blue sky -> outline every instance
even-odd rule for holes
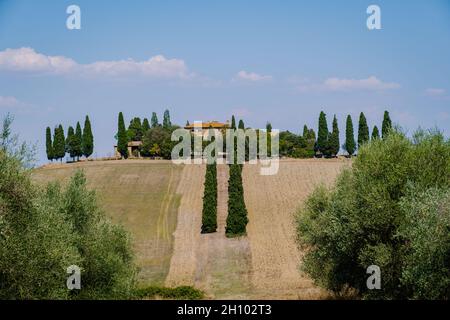
[[[179,124],[196,120],[227,120],[233,113],[244,119],[247,126],[263,127],[270,120],[274,127],[299,132],[304,124],[316,128],[319,111],[324,110],[330,123],[334,113],[338,116],[343,143],[346,114],[352,114],[355,125],[360,111],[365,112],[370,126],[381,125],[383,110],[388,109],[393,120],[410,132],[419,126],[427,128],[438,126],[448,137],[450,130],[450,4],[447,0],[418,1],[368,1],[362,0],[326,1],[110,1],[54,0],[42,1],[0,0],[0,116],[10,111],[15,117],[14,129],[23,139],[37,144],[41,163],[45,161],[45,127],[62,123],[66,129],[89,114],[93,126],[96,156],[111,154],[117,123],[117,112],[123,111],[127,122],[134,116],[150,118],[152,110],[161,115],[166,107],[171,111],[172,121]],[[66,7],[76,3],[81,9],[81,30],[67,30],[66,25]],[[371,3],[381,7],[381,30],[368,30],[366,26],[367,8]]]

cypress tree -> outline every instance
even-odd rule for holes
[[[217,231],[217,168],[215,163],[213,164],[208,164],[206,170],[204,186],[203,208],[202,215],[202,224],[201,233],[211,233]]]
[[[55,127],[54,129],[53,138],[53,146],[52,144],[53,158],[56,160],[60,159],[59,158],[59,154],[58,150],[57,141],[59,133],[59,127]]]
[[[368,127],[366,118],[363,112],[361,112],[360,115],[359,119],[358,136],[358,148],[360,148],[363,144],[368,142],[369,140],[369,129]]]
[[[233,141],[234,149],[234,162],[232,163],[237,163],[237,137],[234,137]],[[232,115],[231,124],[231,129],[234,130],[236,129],[236,123],[234,115]]]
[[[244,160],[247,161],[249,160],[249,141],[248,137],[245,137],[244,148]],[[245,125],[242,119],[240,120],[239,121],[238,128],[244,130],[245,130]]]
[[[65,155],[65,140],[64,131],[62,125],[60,124],[56,129],[55,127],[55,132],[53,144],[53,149],[55,157],[55,159],[61,159],[61,163]]]
[[[163,128],[169,129],[172,125],[170,118],[170,115],[169,110],[166,109],[164,112],[163,119]]]
[[[344,147],[348,154],[351,156],[353,155],[356,149],[355,141],[354,136],[354,131],[352,119],[350,115],[347,116],[346,125],[346,139]]]
[[[241,172],[241,166],[237,164],[232,164],[230,167],[230,173],[228,189],[229,196],[228,205],[228,214],[226,222],[226,235],[229,237],[245,235],[246,233],[246,226],[248,222],[247,211],[245,204],[244,197]]]
[[[238,129],[240,129],[245,130],[245,126],[243,121],[241,118],[238,123]],[[248,154],[247,149],[246,142],[244,142],[244,160],[247,159],[248,159]],[[237,163],[237,147],[238,149],[237,140],[237,136],[235,139],[235,163]]]
[[[306,152],[307,157],[313,157],[315,152],[316,139],[316,135],[313,129],[311,128],[312,129],[308,129],[306,133],[306,137],[304,137]]]
[[[328,149],[329,145],[328,141],[329,133],[327,124],[326,115],[322,110],[319,117],[318,136],[317,145],[318,149],[323,155],[327,155],[328,153]]]
[[[65,156],[65,136],[63,127],[60,123],[59,128],[59,137],[58,142],[59,154],[61,161]]]
[[[329,140],[330,148],[330,152],[332,156],[336,156],[338,154],[340,147],[339,132],[337,119],[335,114],[334,116],[332,126],[332,132],[330,136],[330,142]]]
[[[82,131],[81,126],[79,122],[77,122],[74,137],[73,135],[73,139],[74,153],[77,158],[78,161],[80,157],[81,157],[83,153],[82,146]]]
[[[379,130],[376,125],[375,125],[372,132],[372,140],[379,139],[380,137]]]
[[[52,142],[51,131],[50,127],[47,127],[46,130],[46,152],[48,160],[53,161],[54,157],[53,148]]]
[[[123,116],[122,112],[119,113],[118,122],[118,132],[117,136],[118,138],[117,149],[123,158],[128,158],[128,139]]]
[[[92,155],[94,146],[93,140],[93,136],[91,126],[91,124],[88,116],[86,116],[83,130],[82,139],[82,154],[87,158]]]
[[[302,135],[305,140],[307,140],[309,137],[309,130],[306,124],[305,124],[303,128],[303,133]]]
[[[159,126],[158,119],[156,112],[154,112],[152,113],[151,122],[151,127],[154,128],[158,126]]]
[[[382,137],[384,140],[387,136],[392,127],[392,122],[390,118],[389,112],[385,110],[382,125]]]
[[[144,118],[142,125],[142,131],[144,136],[146,132],[150,129],[150,125],[148,119],[146,118]]]
[[[270,157],[271,157],[271,138],[272,126],[270,122],[267,122],[266,126],[267,140],[267,156]]]
[[[236,129],[236,124],[235,117],[236,116],[232,115],[231,124],[231,129]]]
[[[69,154],[73,161],[76,156],[77,156],[75,152],[76,151],[76,147],[74,144],[75,140],[74,137],[75,135],[74,130],[72,126],[69,126],[66,141],[66,152],[69,153]]]
[[[134,117],[130,122],[127,133],[128,139],[130,141],[142,141],[143,133],[140,117]]]

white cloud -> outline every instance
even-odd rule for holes
[[[231,115],[234,115],[238,117],[246,117],[252,114],[250,110],[248,108],[242,107],[244,108],[235,108],[231,110]]]
[[[18,49],[7,49],[0,52],[0,69],[14,71],[46,72],[50,72],[61,73],[69,71],[77,65],[72,59],[61,56],[48,56],[37,53],[31,48],[20,48]]]
[[[445,95],[446,93],[447,92],[443,89],[439,88],[429,88],[425,90],[426,95],[434,97],[440,97]]]
[[[400,85],[396,83],[392,82],[384,82],[374,76],[371,76],[365,79],[349,79],[333,77],[327,79],[323,82],[318,84],[301,84],[298,88],[301,92],[322,91],[357,91],[361,90],[374,91],[379,91],[383,90],[396,89],[400,87]]]
[[[175,59],[167,59],[162,55],[158,55],[148,59],[148,60],[140,62],[132,59],[113,61],[99,61],[84,66],[84,71],[91,74],[114,76],[128,75],[129,74],[146,76],[160,78],[177,78],[184,79],[194,76],[188,72],[188,69],[183,60]]]
[[[10,96],[0,96],[0,107],[3,107],[8,108],[20,106],[21,103],[14,97]]]
[[[271,80],[272,78],[272,76],[266,75],[261,75],[253,72],[249,72],[242,70],[237,73],[234,79],[235,80],[251,81],[252,82],[264,81]]]
[[[359,90],[363,89],[364,90],[376,90],[395,89],[400,87],[397,83],[390,83],[384,82],[373,76],[366,79],[348,79],[330,78],[325,81],[324,85],[331,90],[336,91]]]
[[[115,77],[131,75],[139,75],[148,77],[159,78],[186,79],[194,76],[188,69],[184,61],[179,59],[168,59],[161,55],[156,55],[144,61],[136,61],[132,59],[124,60],[102,61],[98,61],[88,64],[80,64],[69,58],[62,56],[48,56],[38,53],[33,48],[20,48],[18,49],[7,49],[0,52],[0,70],[5,70],[21,72],[47,73],[66,74],[81,74],[91,76],[102,76]]]
[[[446,120],[450,119],[450,113],[448,112],[442,111],[444,112],[440,112],[439,114],[439,118],[442,120],[446,121]]]
[[[27,114],[29,113],[37,110],[35,106],[32,104],[27,103],[20,100],[15,97],[11,96],[0,96],[0,110],[5,109],[14,113],[15,115],[16,113],[23,114]]]

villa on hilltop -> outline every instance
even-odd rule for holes
[[[224,123],[213,120],[214,121],[203,122],[197,121],[192,124],[188,124],[183,128],[189,130],[193,133],[195,134],[202,135],[206,134],[209,129],[216,129],[221,131],[225,131],[228,128],[230,128],[229,122],[228,120]]]
[[[205,122],[196,121],[192,124],[187,123],[184,129],[188,130],[194,135],[202,136],[208,133],[208,130],[213,129],[220,130],[223,134],[227,128],[231,128],[228,120],[224,123],[214,120]],[[141,152],[141,148],[144,142],[140,141],[130,141],[127,146],[128,148],[128,152],[129,158],[142,158]],[[114,154],[116,158],[120,158],[121,156],[118,150],[117,145],[114,145]]]

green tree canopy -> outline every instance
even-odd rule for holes
[[[143,138],[143,143],[141,147],[141,155],[146,156],[162,157],[165,159],[170,159],[172,150],[177,142],[175,141],[171,141],[171,137],[172,131],[176,129],[176,127],[173,127],[169,130],[162,127],[158,126],[147,131]]]
[[[369,129],[366,118],[363,112],[361,112],[360,115],[359,119],[358,134],[358,148],[359,148],[365,143],[369,142]]]
[[[64,132],[62,125],[57,126],[54,131],[53,148],[55,159],[61,159],[61,163],[65,155],[66,151],[66,143],[65,139]]]
[[[244,195],[241,172],[241,165],[237,164],[232,164],[229,170],[230,174],[229,178],[228,191],[229,198],[228,203],[228,215],[226,221],[226,236],[231,237],[245,235],[246,233],[246,226],[248,222],[247,211],[244,199]]]
[[[170,116],[169,110],[166,109],[164,112],[163,119],[163,128],[167,129],[171,127],[172,125],[171,121]]]
[[[267,156],[270,157],[271,157],[271,149],[272,141],[271,143],[272,138],[271,134],[272,130],[272,126],[270,122],[267,122],[266,125],[267,143]]]
[[[118,139],[117,145],[117,149],[123,158],[128,158],[128,140],[124,119],[122,112],[120,112],[118,118],[118,131],[117,135]]]
[[[159,126],[158,118],[156,112],[152,112],[151,123],[151,127],[154,128],[158,126]]]
[[[382,137],[384,140],[387,136],[392,127],[392,122],[390,118],[389,112],[385,110],[382,125]]]
[[[329,140],[330,148],[330,152],[332,156],[336,156],[338,154],[340,147],[339,132],[337,119],[335,114],[334,116],[332,126],[332,132],[330,136],[330,142]]]
[[[308,139],[309,134],[309,130],[306,124],[303,126],[303,131],[302,135],[304,139]]]
[[[82,144],[82,131],[81,126],[79,122],[77,122],[75,132],[75,134],[73,138],[74,151],[75,155],[78,159],[83,155]]]
[[[318,133],[317,147],[322,154],[327,155],[329,150],[329,141],[328,143],[329,135],[328,126],[327,124],[326,115],[322,110],[319,116]]]
[[[142,124],[142,132],[143,136],[150,128],[150,125],[148,119],[146,118],[144,118]]]
[[[93,137],[90,120],[88,116],[86,114],[83,131],[82,140],[82,154],[87,158],[92,155],[94,146],[94,142]]]
[[[66,140],[66,152],[70,154],[68,155],[73,159],[77,156],[76,151],[76,146],[74,145],[75,139],[74,140],[75,132],[72,126],[69,126],[67,135]]]
[[[216,232],[217,228],[217,171],[216,164],[207,164],[206,169],[204,187],[203,207],[202,214],[202,222],[201,233],[209,233]]]
[[[131,120],[127,131],[128,141],[142,141],[143,133],[141,121],[139,117],[136,117]]]
[[[47,127],[46,130],[46,149],[47,159],[51,161],[54,159],[53,146],[52,142],[51,131],[50,127]]]
[[[447,259],[450,247],[450,142],[437,132],[417,132],[411,140],[402,133],[391,131],[385,140],[376,139],[362,146],[352,166],[342,171],[332,188],[317,187],[298,214],[297,233],[300,244],[308,250],[303,259],[303,269],[319,284],[337,293],[346,288],[352,288],[365,299],[450,299],[450,266]],[[369,290],[366,285],[367,275],[366,271],[369,265],[378,265],[381,270],[381,290]]]
[[[354,136],[354,131],[352,119],[350,115],[347,116],[346,125],[346,140],[344,146],[345,149],[349,155],[349,157],[353,155],[356,149],[356,146]]]
[[[379,131],[377,126],[375,125],[372,132],[372,140],[379,139],[380,137]]]

